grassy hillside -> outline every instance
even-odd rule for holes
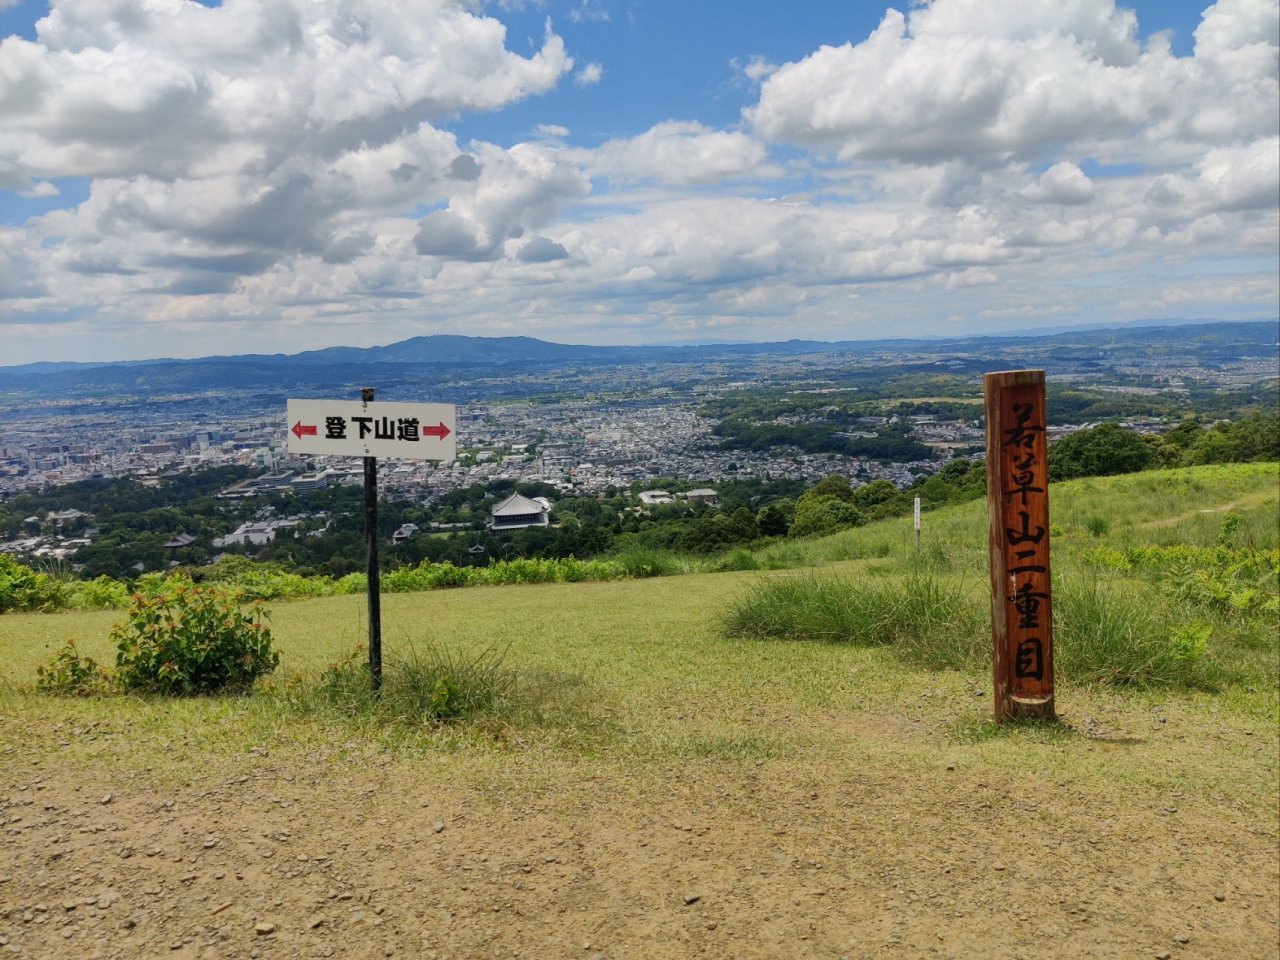
[[[1052,487],[1050,511],[1055,595],[1056,656],[1059,680],[1147,685],[1171,684],[1220,692],[1274,689],[1279,680],[1276,637],[1280,610],[1280,553],[1277,549],[1277,469],[1273,463],[1162,471],[1065,483]],[[917,552],[908,523],[880,523],[807,544],[776,544],[751,560],[759,565],[806,564],[820,567],[857,560],[855,575],[780,581],[754,591],[736,607],[730,621],[733,632],[746,635],[839,639],[870,645],[889,642],[916,663],[976,670],[989,663],[986,504],[982,501],[925,515],[921,547]]]
[[[34,693],[35,667],[69,638],[108,662],[107,632],[120,611],[0,615],[0,818],[8,814],[0,870],[0,934],[32,956],[90,955],[261,956],[514,956],[739,957],[1030,956],[1158,956],[1189,942],[1188,956],[1270,956],[1279,928],[1276,615],[1251,597],[1242,608],[1169,583],[1224,556],[1277,549],[1277,466],[1254,464],[1075,482],[1051,489],[1055,571],[1166,617],[1190,616],[1213,626],[1207,654],[1225,666],[1211,683],[1121,685],[1063,677],[1058,689],[1059,725],[992,727],[986,663],[931,669],[887,646],[729,635],[732,612],[769,582],[820,576],[891,587],[926,574],[981,607],[987,582],[982,504],[926,514],[922,557],[916,559],[909,520],[861,528],[817,542],[779,544],[741,563],[817,564],[812,570],[745,570],[637,580],[496,587],[386,595],[383,604],[387,664],[438,645],[467,660],[495,650],[518,685],[508,707],[459,723],[380,722],[328,708],[287,677],[314,676],[365,638],[364,598],[352,595],[272,605],[282,664],[272,692],[179,700],[53,697]],[[89,893],[100,906],[45,916]]]
[[[634,581],[485,588],[383,596],[385,646],[388,659],[437,644],[471,657],[495,649],[514,670],[566,678],[564,686],[585,690],[593,715],[606,717],[619,747],[645,752],[708,736],[747,745],[768,741],[775,734],[750,722],[762,701],[774,712],[838,703],[841,688],[860,702],[892,701],[926,687],[965,691],[948,712],[960,725],[979,723],[988,705],[976,694],[988,689],[984,623],[978,623],[979,661],[958,661],[959,673],[906,667],[883,650],[730,638],[726,625],[732,609],[763,582],[805,574],[748,570]],[[1249,611],[1178,596],[1176,577],[1192,580],[1204,558],[1143,566],[1130,563],[1153,547],[1225,548],[1228,559],[1252,551],[1276,551],[1280,534],[1276,465],[1256,464],[1157,472],[1055,485],[1050,496],[1055,574],[1070,585],[1095,584],[1122,609],[1157,610],[1213,626],[1208,658],[1229,668],[1205,690],[1177,690],[1177,697],[1196,703],[1200,697],[1256,715],[1274,715],[1277,672],[1276,613],[1262,607],[1265,591]],[[820,541],[777,543],[742,563],[813,567],[856,583],[898,584],[923,572],[960,591],[981,620],[987,597],[985,503],[977,502],[926,514],[922,548],[917,556],[909,518],[858,528]],[[269,699],[168,704],[62,701],[31,695],[36,666],[73,636],[82,650],[108,663],[113,655],[105,637],[120,611],[0,616],[0,678],[12,708],[43,713],[129,714],[263,713],[262,724],[275,724]],[[314,674],[364,641],[366,625],[363,595],[273,604],[273,623],[283,659],[277,682],[292,674]],[[1081,689],[1061,698],[1067,716],[1074,698],[1105,695]],[[671,712],[684,717],[677,734],[658,721]],[[859,678],[856,689],[838,676],[851,669]]]

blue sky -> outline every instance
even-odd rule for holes
[[[1280,296],[1280,110],[1277,0],[1117,4],[1107,0],[934,0],[933,4],[747,0],[731,4],[638,0],[454,3],[443,0],[239,0],[207,9],[176,0],[0,3],[0,230],[0,363],[201,354],[381,343],[425,333],[524,334],[562,341],[616,343],[955,334],[1167,317],[1275,317]]]
[[[672,119],[696,120],[712,126],[733,126],[753,97],[730,65],[758,56],[774,64],[800,60],[823,44],[834,46],[863,39],[874,30],[890,3],[820,0],[736,0],[732,3],[680,0],[603,1],[584,5],[576,2],[521,5],[507,10],[492,6],[488,10],[507,24],[511,49],[537,49],[548,15],[577,58],[606,66],[601,82],[588,90],[563,85],[535,102],[521,103],[496,114],[465,118],[456,130],[507,144],[528,136],[538,124],[552,122],[569,127],[588,146]],[[1188,55],[1204,4],[1160,1],[1125,5],[1137,12],[1142,37],[1157,31],[1169,31],[1175,53]],[[584,10],[576,22],[571,15]]]

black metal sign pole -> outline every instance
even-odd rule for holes
[[[380,693],[382,682],[382,666],[380,604],[380,583],[378,549],[377,508],[377,459],[367,455],[364,459],[364,476],[367,570],[367,584],[369,631],[368,648],[371,689],[375,695]],[[361,399],[366,404],[373,402],[375,397],[375,387],[361,388]]]

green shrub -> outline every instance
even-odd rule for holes
[[[933,669],[978,669],[989,667],[991,655],[991,634],[989,601],[985,590],[975,594],[965,589],[961,582],[926,574],[914,574],[901,581],[888,583],[882,588],[894,595],[896,602],[896,618],[899,624],[895,639],[900,653],[907,661]]]
[[[6,554],[0,554],[0,612],[12,610],[49,611],[58,609],[66,605],[70,585],[62,579],[51,576],[47,573],[35,571]]]
[[[367,592],[367,575],[363,573],[350,573],[340,578],[335,585],[335,594],[340,595],[349,595]]]
[[[1109,532],[1111,525],[1109,519],[1099,516],[1094,516],[1089,518],[1086,524],[1086,528],[1091,535],[1097,538],[1104,536]]]
[[[764,567],[771,570],[789,569],[809,565],[815,562],[814,555],[815,546],[812,541],[800,542],[788,540],[773,543],[758,554]]]
[[[1080,559],[1088,565],[1111,571],[1128,571],[1132,569],[1132,564],[1124,551],[1112,548],[1099,546],[1082,550],[1079,555]]]
[[[545,558],[517,558],[492,562],[487,567],[479,568],[481,582],[491,585],[528,584],[555,582],[563,578],[563,569],[566,564],[580,562],[571,557],[564,560]]]
[[[110,676],[93,658],[79,654],[74,640],[68,640],[65,646],[49,663],[37,667],[37,689],[43,692],[63,694],[88,695],[104,692],[110,685]]]
[[[262,600],[287,599],[298,599],[329,595],[333,592],[333,581],[326,577],[307,577],[294,573],[271,568],[259,570],[250,570],[232,580],[217,582],[223,589],[242,593],[246,598]]]
[[[135,582],[135,588],[131,597],[138,594],[147,597],[157,597],[170,594],[181,588],[189,588],[195,585],[190,576],[183,571],[167,573],[152,572],[140,575]]]
[[[423,720],[449,720],[496,710],[513,698],[517,684],[516,673],[506,666],[501,655],[492,649],[471,658],[466,658],[433,646],[422,653],[414,652],[404,659],[394,662],[389,684],[384,682],[383,703],[408,721]]]
[[[1174,658],[1180,662],[1196,663],[1208,650],[1208,642],[1212,635],[1212,626],[1198,622],[1194,622],[1173,627],[1170,632],[1170,644]]]
[[[175,695],[184,695],[247,687],[259,676],[272,672],[280,661],[274,650],[266,613],[256,601],[246,610],[241,605],[242,595],[189,584],[150,596],[135,595],[126,620],[110,632],[117,648],[114,681],[121,689]]]
[[[1280,551],[1233,547],[1223,544],[1213,547],[1179,546],[1141,546],[1122,551],[1101,547],[1082,551],[1081,558],[1090,565],[1106,570],[1132,572],[1151,577],[1171,600],[1228,614],[1269,617],[1280,611]]]
[[[225,590],[242,592],[247,598],[264,600],[283,599],[299,599],[333,595],[337,591],[338,583],[330,577],[319,575],[307,576],[291,571],[279,562],[256,562],[240,556],[228,556],[209,566],[190,569],[190,577],[198,583],[217,584]]]
[[[117,609],[125,607],[129,600],[129,591],[125,584],[104,575],[93,580],[71,584],[71,597],[68,605],[80,609]]]
[[[1104,422],[1094,427],[1078,431],[1053,443],[1049,449],[1049,477],[1052,482],[1081,477],[1106,476],[1144,471],[1156,463],[1157,455],[1154,448],[1143,440],[1140,435],[1113,422]]]
[[[1231,546],[1234,535],[1244,523],[1244,517],[1238,513],[1232,512],[1227,514],[1223,517],[1222,526],[1218,538],[1218,543],[1222,546],[1227,547]]]
[[[827,535],[849,527],[858,526],[866,522],[866,516],[855,507],[835,496],[820,496],[809,498],[805,496],[797,504],[795,518],[789,531],[791,537],[813,537]]]

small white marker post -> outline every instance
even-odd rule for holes
[[[921,497],[914,497],[914,519],[915,547],[918,554],[921,541]]]

